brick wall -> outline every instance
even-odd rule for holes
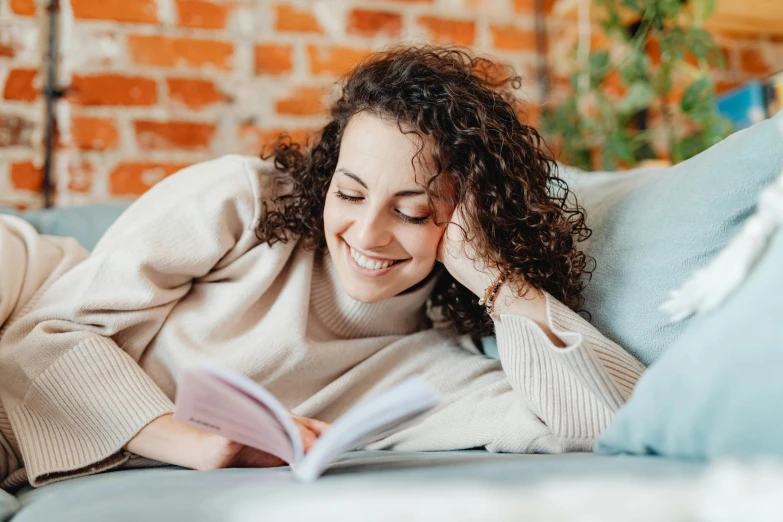
[[[60,82],[73,88],[57,108],[59,131],[54,176],[58,206],[136,197],[156,182],[185,165],[229,152],[255,154],[281,129],[299,138],[325,122],[323,106],[332,92],[334,80],[368,52],[401,40],[412,42],[427,40],[464,44],[512,63],[528,80],[523,93],[534,108],[538,98],[535,82],[533,0],[61,0],[62,12]],[[32,208],[40,205],[44,104],[40,93],[44,78],[45,0],[0,0],[0,199],[0,203]],[[778,41],[724,37],[731,70],[719,73],[722,87],[783,67]],[[574,34],[571,21],[553,21],[553,52]]]
[[[38,74],[43,64],[40,50],[44,43],[43,18],[32,0],[2,0],[0,7],[0,106],[0,204],[7,202],[23,205],[40,206],[41,175],[38,167],[42,158],[40,154],[43,135],[43,104],[39,93]]]

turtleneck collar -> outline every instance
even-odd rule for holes
[[[339,279],[336,269],[328,252],[316,252],[314,260],[311,301],[311,307],[315,314],[336,334],[347,339],[391,335],[408,335],[426,328],[428,324],[425,307],[426,302],[434,288],[443,267],[438,267],[426,283],[412,291],[370,304],[354,300],[344,290]]]

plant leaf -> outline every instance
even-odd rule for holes
[[[624,98],[617,109],[624,114],[633,114],[649,106],[655,95],[654,91],[649,83],[645,81],[637,81],[630,86]]]

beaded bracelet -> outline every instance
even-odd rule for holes
[[[479,300],[479,305],[485,305],[488,314],[492,314],[497,297],[502,286],[506,279],[510,274],[510,272],[506,272],[499,276],[492,285],[488,286],[485,292],[484,297]]]

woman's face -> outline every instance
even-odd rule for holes
[[[425,279],[435,267],[438,244],[446,227],[434,224],[447,218],[445,205],[435,200],[437,216],[431,215],[424,184],[432,174],[419,160],[412,161],[419,147],[416,136],[403,134],[396,125],[366,113],[359,113],[350,120],[343,134],[337,167],[331,181],[324,208],[324,226],[327,245],[344,290],[354,299],[368,303],[377,302],[401,293]]]

